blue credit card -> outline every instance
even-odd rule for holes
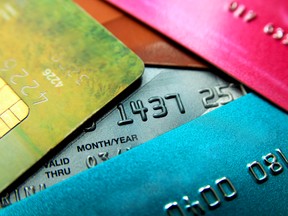
[[[0,215],[128,215],[179,215],[183,216],[188,215],[285,215],[288,211],[287,199],[288,187],[287,179],[288,175],[288,150],[287,146],[288,136],[288,118],[287,114],[253,94],[249,94],[229,104],[154,139],[130,151],[49,188],[16,204],[7,207],[0,211]]]

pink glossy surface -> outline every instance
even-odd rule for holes
[[[245,14],[241,17],[237,17],[227,8],[232,1],[222,0],[147,0],[108,0],[112,3],[138,18],[207,60],[218,67],[286,110],[288,110],[288,45],[283,45],[281,40],[276,40],[263,32],[264,26],[268,23],[273,23],[276,27],[280,27],[288,33],[288,2],[281,0],[271,0],[267,1],[257,0],[252,1],[246,0],[238,1],[239,5],[245,5],[247,11],[252,10],[258,15],[255,19],[249,22],[244,21]]]

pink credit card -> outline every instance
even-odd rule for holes
[[[248,0],[235,1],[221,0],[138,0],[107,0],[131,14],[207,60],[219,68],[223,70],[284,109],[288,111],[288,1],[278,0],[269,0],[267,1],[257,0],[252,1]]]

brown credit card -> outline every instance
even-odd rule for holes
[[[81,6],[85,10],[93,17],[117,37],[121,41],[137,54],[142,59],[146,65],[169,66],[201,68],[207,68],[207,65],[203,62],[194,54],[171,41],[164,36],[156,32],[149,27],[107,3],[100,0],[74,0],[74,2]]]

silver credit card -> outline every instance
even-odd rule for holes
[[[141,84],[130,96],[125,99],[103,117],[86,128],[84,132],[50,160],[39,170],[16,189],[1,198],[1,206],[3,207],[11,204],[72,176],[82,171],[95,166],[115,156],[119,155],[132,148],[196,118],[212,110],[228,103],[238,98],[246,93],[244,87],[236,82],[222,78],[211,72],[182,69],[152,68],[146,68],[142,80]]]

